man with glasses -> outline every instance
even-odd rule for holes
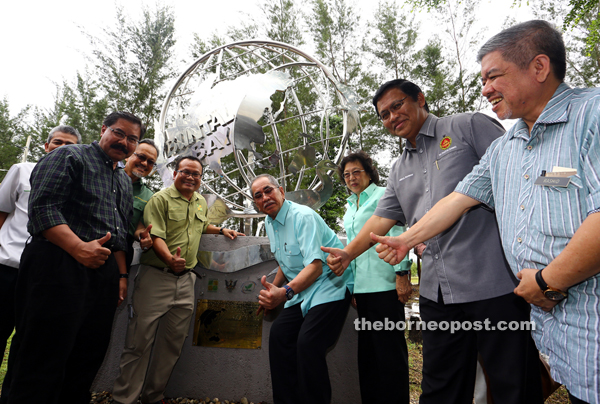
[[[100,140],[88,145],[74,145],[58,148],[41,159],[32,172],[27,229],[33,237],[22,253],[16,292],[16,332],[11,349],[17,350],[11,355],[9,369],[13,373],[8,403],[37,402],[90,403],[89,389],[102,362],[109,343],[115,309],[125,298],[127,291],[125,256],[127,228],[132,214],[132,182],[117,164],[132,154],[146,130],[138,117],[126,112],[113,112],[103,121]]]
[[[152,245],[152,239],[149,234],[151,227],[149,223],[147,228],[142,220],[145,206],[154,193],[139,180],[148,176],[154,169],[158,154],[158,150],[153,140],[149,139],[144,139],[139,142],[135,152],[127,159],[124,169],[125,173],[131,178],[133,189],[133,219],[129,224],[128,233],[127,267],[130,267],[134,255],[133,242],[138,241],[143,251],[148,250]]]
[[[141,392],[141,403],[166,403],[164,392],[173,369],[179,357],[188,332],[195,305],[194,288],[196,276],[191,270],[196,266],[200,240],[203,233],[224,235],[231,240],[242,234],[235,231],[210,225],[207,218],[207,202],[197,191],[201,184],[202,166],[198,157],[184,156],[175,161],[174,182],[171,186],[156,193],[149,201],[144,210],[144,222],[152,225],[150,232],[153,242],[152,249],[142,254],[133,296],[133,310],[129,322],[124,350],[121,359],[120,372],[113,389],[113,399],[119,404],[136,404]]]
[[[504,257],[494,212],[480,207],[469,211],[448,231],[428,240],[423,255],[423,267],[420,288],[420,311],[422,320],[427,323],[461,324],[461,330],[451,330],[447,327],[423,330],[423,372],[421,404],[454,403],[472,403],[478,351],[489,378],[489,383],[494,403],[542,403],[538,353],[528,330],[508,331],[477,329],[473,325],[488,320],[494,327],[501,321],[528,321],[530,308],[525,301],[512,292],[517,283]],[[386,234],[394,224],[413,226],[438,201],[452,192],[458,183],[479,161],[490,144],[504,133],[502,126],[494,119],[479,113],[466,113],[440,118],[430,114],[424,95],[418,86],[406,80],[398,79],[383,84],[373,97],[373,104],[384,126],[390,133],[405,139],[405,149],[391,170],[386,191],[374,213],[353,241],[342,250],[324,249],[330,253],[328,264],[335,273],[342,274],[351,261],[373,245],[370,233]]]
[[[260,310],[270,311],[285,302],[285,307],[271,326],[269,345],[269,353],[274,403],[331,403],[331,389],[325,355],[338,338],[346,318],[352,291],[353,276],[350,270],[339,278],[331,272],[325,261],[325,254],[320,250],[321,246],[342,248],[342,244],[335,234],[315,211],[308,207],[285,200],[285,194],[275,178],[267,174],[257,176],[252,182],[251,189],[254,201],[260,211],[268,215],[265,221],[265,228],[274,254],[279,265],[279,269],[272,283],[266,282],[266,275],[260,280],[264,287],[259,296]]]
[[[553,377],[567,388],[571,404],[600,403],[600,339],[599,335],[600,299],[600,90],[596,88],[572,88],[564,82],[567,66],[566,50],[560,29],[543,20],[533,20],[514,25],[493,36],[478,51],[478,60],[481,64],[482,92],[500,119],[518,119],[507,134],[492,144],[477,166],[458,184],[455,191],[437,204],[403,238],[382,240],[380,256],[388,261],[405,254],[407,246],[416,240],[431,237],[453,225],[464,211],[479,208],[482,204],[495,209],[505,253],[513,272],[521,281],[514,292],[532,304],[531,317],[536,325],[534,337],[541,351],[548,354]]]

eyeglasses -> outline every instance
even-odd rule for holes
[[[148,167],[153,167],[156,163],[156,161],[152,160],[143,154],[138,153],[134,152],[133,154],[143,163],[143,162],[147,162]]]
[[[194,179],[200,179],[202,174],[197,172],[193,173],[186,170],[174,170],[177,172],[187,177],[191,177]]]
[[[127,139],[128,144],[133,145],[135,145],[139,143],[139,141],[137,137],[133,136],[129,136],[125,134],[122,130],[118,129],[114,129],[109,126],[106,127],[111,130],[115,136],[116,137],[120,140]]]
[[[265,195],[267,196],[271,195],[271,193],[277,188],[273,187],[267,186],[260,193],[260,191],[254,194],[254,200],[261,200]]]
[[[386,121],[390,119],[392,111],[395,114],[401,109],[404,104],[404,102],[408,96],[407,96],[402,99],[394,102],[389,109],[390,110],[385,110],[380,113],[378,118],[382,121]]]
[[[360,176],[362,172],[365,172],[364,168],[363,170],[355,170],[351,172],[346,172],[343,174],[343,178],[346,180],[350,179],[352,177],[356,178],[356,177]]]

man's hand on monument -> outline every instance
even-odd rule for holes
[[[342,275],[349,265],[351,261],[347,252],[342,249],[335,248],[331,247],[323,247],[322,245],[321,250],[329,254],[327,258],[327,264],[333,273],[338,276]]]
[[[277,287],[271,283],[266,281],[266,276],[261,277],[261,283],[265,289],[261,290],[259,294],[259,302],[260,306],[267,310],[271,310],[275,308],[285,301],[286,299],[285,289]]]
[[[379,254],[379,258],[392,265],[395,265],[401,262],[404,257],[408,254],[410,247],[402,240],[401,236],[395,237],[383,236],[379,236],[371,232],[370,237],[376,242],[381,243],[376,248],[376,250]]]
[[[99,239],[88,242],[81,242],[74,251],[73,257],[80,263],[85,266],[91,268],[97,268],[103,265],[111,254],[111,250],[102,246],[110,239],[112,235],[108,231],[106,235]]]
[[[516,275],[521,281],[518,286],[514,289],[514,293],[524,299],[529,303],[535,305],[548,312],[560,302],[558,301],[554,301],[545,297],[535,279],[535,275],[538,271],[537,269],[525,268]]]
[[[181,249],[182,248],[178,247],[176,253],[172,257],[171,262],[168,266],[175,272],[180,272],[186,269],[186,261],[185,259],[181,257]]]
[[[223,235],[233,240],[234,239],[238,236],[245,236],[245,234],[237,231],[225,228],[223,228],[222,231]]]
[[[413,292],[412,285],[410,279],[410,274],[407,276],[396,276],[396,289],[398,296],[398,300],[405,304],[407,303],[411,296]]]
[[[139,235],[139,242],[141,247],[144,251],[148,250],[152,247],[153,243],[152,238],[150,235],[150,231],[152,227],[152,224],[149,224]]]

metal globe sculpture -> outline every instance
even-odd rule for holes
[[[165,186],[172,184],[173,160],[180,155],[192,155],[201,159],[204,169],[201,192],[207,197],[207,201],[222,219],[229,217],[255,217],[260,216],[254,209],[249,188],[252,178],[259,174],[269,173],[278,179],[286,191],[286,198],[319,209],[331,195],[333,187],[330,175],[341,159],[350,135],[358,126],[357,95],[337,82],[324,65],[304,52],[287,44],[271,41],[248,40],[224,45],[204,54],[181,75],[167,96],[162,109],[155,139],[159,148],[158,168]]]

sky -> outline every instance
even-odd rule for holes
[[[0,65],[0,98],[7,98],[12,116],[29,104],[49,109],[52,105],[56,86],[66,80],[71,82],[75,79],[77,71],[84,71],[86,64],[85,54],[90,54],[90,46],[84,32],[97,36],[101,34],[103,27],[114,24],[116,2],[103,0],[85,2],[70,0],[24,0],[5,2],[2,6],[3,19],[0,28],[0,51],[3,59]],[[187,51],[195,32],[205,39],[218,28],[225,34],[225,27],[239,23],[252,16],[257,16],[261,13],[258,0],[166,0],[159,3],[171,6],[175,14],[177,49],[179,56],[174,65],[178,73],[183,72],[187,66],[182,62],[183,52]],[[505,16],[510,14],[520,21],[530,19],[531,15],[525,6],[517,9],[511,8],[514,0],[482,0],[481,23],[489,26],[488,35],[490,36],[499,31]],[[141,7],[146,6],[152,9],[157,0],[128,0],[123,2],[125,13],[135,18],[139,16]],[[372,17],[377,0],[354,0],[364,20]],[[435,21],[428,21],[421,27],[435,27]]]

